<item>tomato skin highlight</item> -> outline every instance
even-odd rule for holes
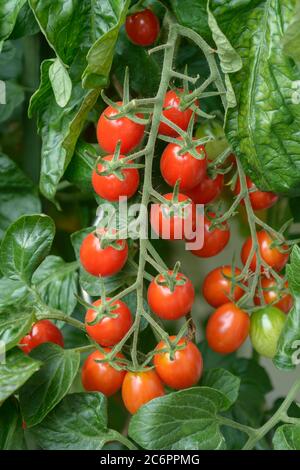
[[[285,314],[280,310],[272,306],[268,306],[254,312],[251,317],[250,338],[254,349],[260,354],[265,357],[272,358],[275,356],[277,347],[278,340],[286,320]]]
[[[191,190],[205,178],[207,166],[207,161],[204,145],[197,146],[197,152],[204,155],[204,159],[197,159],[188,152],[180,155],[181,146],[177,144],[169,143],[163,152],[160,163],[160,169],[163,177],[167,184],[174,187],[178,179],[180,180],[179,187],[181,191]]]
[[[87,310],[85,320],[86,330],[89,336],[102,346],[112,346],[118,343],[123,338],[130,328],[132,324],[132,315],[127,305],[123,301],[117,300],[110,305],[118,307],[110,312],[119,316],[116,318],[106,317],[100,320],[100,322],[95,325],[89,325],[89,323],[94,321],[97,316],[97,312],[92,309]],[[92,304],[99,307],[102,303],[102,300],[98,299]],[[107,298],[107,302],[111,299]]]
[[[138,170],[135,168],[126,168],[121,170],[124,178],[124,180],[120,180],[116,175],[112,174],[104,176],[100,175],[94,169],[92,175],[92,184],[95,191],[99,196],[109,201],[113,202],[118,201],[121,196],[129,198],[133,196],[136,192],[138,188],[140,179]],[[98,166],[98,172],[105,171],[105,167],[100,163]],[[113,160],[113,155],[109,155],[103,158],[108,161]],[[125,158],[125,155],[120,155],[120,159]]]
[[[144,136],[145,126],[134,122],[126,117],[115,119],[108,119],[116,115],[120,112],[109,105],[102,113],[98,121],[97,128],[97,139],[100,147],[109,154],[111,154],[115,151],[118,141],[121,141],[120,152],[123,154],[127,154],[137,146],[138,146]],[[118,105],[122,105],[122,102],[117,102]],[[137,117],[142,117],[139,113]]]
[[[193,113],[192,109],[188,108],[184,111],[180,111],[180,94],[184,92],[183,88],[180,88],[175,91],[174,90],[170,90],[166,93],[163,106],[163,116],[171,121],[180,128],[185,131],[186,131],[191,118]],[[177,131],[173,129],[168,125],[162,122],[160,122],[158,133],[164,135],[172,137],[176,137],[178,135]],[[198,107],[199,103],[200,102],[196,101],[195,103]]]
[[[178,342],[178,346],[185,345],[185,348],[175,352],[173,361],[170,358],[169,352],[159,353],[159,351],[166,348],[167,344],[163,341],[158,344],[155,349],[157,352],[154,356],[154,361],[155,369],[161,380],[168,386],[176,390],[192,387],[194,385],[199,381],[202,374],[203,366],[203,361],[202,356],[195,344],[183,338]],[[170,341],[175,340],[176,336],[171,336]]]
[[[249,194],[251,205],[254,211],[264,210],[272,207],[277,201],[279,197],[275,193],[271,192],[267,192],[258,190],[255,185],[248,176],[246,178],[247,188],[252,191]],[[240,192],[241,188],[239,179],[238,179],[235,187],[234,192],[237,196]],[[242,201],[243,205],[244,203],[243,199]]]
[[[192,199],[195,204],[208,204],[216,200],[220,195],[223,189],[224,183],[224,177],[222,174],[218,174],[215,179],[211,179],[206,173],[201,182],[191,190],[185,191],[185,194]]]
[[[267,264],[277,271],[281,271],[286,264],[289,257],[289,253],[281,253],[277,247],[271,247],[273,240],[271,236],[264,230],[260,230],[257,234],[258,243],[261,256]],[[252,247],[252,240],[250,236],[244,243],[242,248],[241,255],[241,259],[244,265],[246,263]],[[255,272],[256,266],[256,254],[254,254],[250,264],[250,269]],[[288,245],[283,245],[283,249],[288,249]],[[263,272],[265,268],[261,267],[261,271]]]
[[[126,32],[129,38],[134,44],[142,46],[149,46],[155,42],[159,34],[160,30],[160,26],[159,21],[156,15],[149,9],[144,10],[127,16],[126,20],[125,25]]]
[[[114,394],[121,388],[126,372],[125,370],[118,371],[107,362],[103,363],[95,362],[95,359],[100,360],[105,358],[105,355],[101,351],[96,350],[88,356],[83,365],[81,377],[83,386],[86,391],[97,391],[102,393],[107,396],[110,396]],[[116,357],[124,360],[124,354],[118,353]],[[104,352],[109,353],[110,349],[106,348]]]
[[[164,395],[165,393],[163,385],[158,375],[152,370],[153,369],[141,372],[127,372],[122,385],[122,396],[124,404],[127,410],[132,414],[136,413],[140,407],[153,399]]]
[[[229,241],[230,237],[230,230],[227,222],[223,222],[222,225],[225,229],[216,228],[210,231],[210,228],[213,222],[206,216],[204,216],[204,240],[203,247],[199,249],[192,249],[191,253],[199,257],[203,258],[212,257],[220,253],[227,245]],[[210,218],[214,218],[216,214],[212,213],[208,213]]]
[[[179,193],[178,198],[178,202],[189,201],[184,210],[184,218],[180,217],[180,214],[172,214],[169,218],[168,213],[168,207],[160,203],[151,205],[150,216],[150,220],[151,226],[155,233],[161,237],[159,238],[170,240],[189,238],[189,233],[195,230],[196,216],[196,207],[194,204],[186,195]],[[171,201],[173,197],[173,193],[168,193],[163,196],[167,201]]]
[[[91,234],[87,235],[83,241],[80,250],[80,261],[85,270],[90,274],[96,276],[102,276],[104,277],[113,275],[119,272],[124,266],[127,260],[128,254],[128,246],[126,240],[118,240],[118,244],[123,248],[117,249],[111,246],[102,249],[100,245],[100,241],[94,233]]]
[[[202,289],[203,295],[206,301],[213,307],[217,308],[226,303],[230,302],[231,287],[232,283],[228,277],[232,277],[232,270],[231,266],[221,266],[213,270],[205,277]],[[240,286],[235,286],[232,295],[234,301],[236,302],[242,297],[245,292]],[[234,273],[234,278],[241,274],[241,270],[239,268],[235,268]]]
[[[25,354],[29,354],[32,350],[41,344],[49,342],[59,345],[63,348],[64,346],[64,341],[63,336],[61,332],[57,326],[50,321],[45,319],[46,320],[41,320],[33,324],[30,332],[20,340],[19,345]]]
[[[283,293],[276,291],[277,282],[273,277],[269,278],[270,277],[263,276],[261,280],[261,288],[262,286],[264,300],[266,304],[272,304],[280,310],[287,314],[288,314],[292,307],[294,303],[292,295],[288,293]],[[259,297],[258,292],[256,292],[256,296],[254,298],[254,302],[257,306],[261,305],[261,301]],[[286,281],[284,285],[285,289],[288,289],[288,282]]]
[[[177,273],[176,280],[183,279],[187,281],[182,285],[176,285],[173,293],[168,286],[159,285],[159,282],[166,280],[165,279],[163,274],[159,274],[156,278],[152,280],[149,286],[147,295],[148,297],[148,303],[152,311],[158,316],[163,319],[170,320],[175,320],[188,314],[191,310],[194,302],[195,294],[192,282],[185,276],[181,273]]]
[[[209,318],[206,330],[206,337],[210,348],[220,354],[228,354],[237,350],[244,342],[248,336],[250,325],[250,319],[248,314],[239,308],[233,303],[229,302],[218,308]]]

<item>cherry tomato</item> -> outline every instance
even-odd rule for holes
[[[287,262],[290,254],[280,251],[279,247],[274,246],[274,247],[271,246],[274,240],[272,238],[265,230],[260,230],[257,234],[258,243],[261,256],[266,263],[276,271],[281,271]],[[245,242],[242,248],[241,257],[243,264],[245,264],[249,256],[252,246],[252,240],[250,236]],[[250,264],[250,269],[255,272],[256,266],[256,254],[254,254]],[[283,245],[280,249],[286,250],[288,249],[287,245]],[[264,271],[263,266],[260,271]]]
[[[286,317],[282,311],[272,306],[268,306],[254,312],[251,317],[250,336],[253,347],[258,353],[269,358],[273,358],[276,353],[278,340],[286,320]]]
[[[224,177],[222,174],[218,174],[214,179],[210,178],[206,173],[204,177],[200,183],[192,189],[184,192],[186,195],[192,199],[195,204],[208,204],[214,201],[218,198],[222,191],[224,184]]]
[[[204,240],[203,247],[199,249],[191,250],[193,254],[199,257],[210,257],[214,256],[218,254],[225,248],[229,241],[230,237],[230,230],[227,223],[225,222],[222,223],[222,228],[216,228],[209,230],[212,224],[212,220],[216,215],[213,213],[209,213],[209,219],[206,215],[204,218]]]
[[[277,281],[273,277],[269,277],[263,276],[261,280],[261,284],[263,295],[264,300],[266,304],[272,304],[276,307],[282,311],[287,314],[291,309],[293,305],[293,298],[291,294],[284,292],[278,291],[277,286]],[[257,291],[254,300],[255,305],[261,305],[261,301]],[[286,281],[284,285],[284,289],[287,290],[288,288],[288,282]]]
[[[100,163],[97,168],[98,172],[95,169],[92,174],[92,184],[95,191],[99,196],[109,201],[118,201],[121,196],[129,198],[133,196],[136,192],[138,188],[139,184],[139,171],[135,168],[126,168],[121,170],[123,177],[122,181],[118,176],[113,173],[103,176],[99,174],[100,173],[106,170],[105,166]],[[109,155],[103,158],[105,159],[103,160],[110,161],[113,159],[113,155]],[[125,155],[120,155],[120,158],[125,158]]]
[[[193,189],[197,185],[205,178],[207,165],[206,155],[204,146],[201,145],[197,147],[197,152],[203,156],[203,159],[198,159],[194,157],[188,152],[180,154],[182,147],[177,144],[169,143],[163,152],[160,164],[161,173],[165,181],[171,186],[175,186],[177,180],[180,180],[179,186],[180,190],[184,191]]]
[[[177,283],[174,287],[173,290],[171,290],[164,274],[160,274],[154,279],[151,282],[148,289],[148,302],[151,309],[155,314],[161,318],[169,320],[175,320],[188,314],[191,310],[195,296],[193,284],[188,278],[181,273],[177,273],[176,278]],[[170,270],[169,274],[173,273]]]
[[[186,131],[191,118],[193,113],[192,109],[188,108],[182,112],[180,109],[180,95],[185,91],[181,88],[175,91],[170,90],[166,93],[163,105],[163,116],[171,121],[180,128],[185,131]],[[179,134],[176,131],[166,124],[162,122],[160,122],[158,133],[164,135],[175,137]],[[199,105],[198,100],[194,104]]]
[[[148,46],[154,43],[159,35],[160,27],[159,21],[156,15],[149,9],[144,10],[131,15],[127,16],[125,26],[126,32],[129,38],[134,44],[142,46]]]
[[[112,276],[120,271],[126,263],[128,255],[128,246],[126,240],[115,240],[114,243],[119,247],[117,248],[109,245],[102,249],[99,238],[93,233],[92,234],[87,235],[83,241],[80,250],[80,261],[85,270],[92,275],[97,276]]]
[[[232,289],[232,283],[231,279],[233,275],[231,266],[222,266],[215,269],[208,274],[205,279],[202,287],[203,295],[207,302],[212,306],[216,308],[226,303],[230,302],[230,296],[236,302],[244,295],[244,291],[241,287],[237,285]],[[235,278],[242,273],[239,268],[235,268],[234,273]]]
[[[154,359],[155,370],[163,382],[170,387],[177,390],[191,387],[197,383],[201,377],[203,366],[203,361],[201,353],[193,343],[184,338],[183,338],[176,344],[185,348],[175,351],[173,359],[170,358],[170,353],[166,352],[160,353],[159,351],[167,348],[166,342],[162,341],[159,343],[155,349],[158,353],[155,354]],[[171,335],[170,340],[174,341],[176,337]]]
[[[164,395],[165,394],[163,385],[158,375],[152,370],[148,370],[141,372],[127,372],[122,387],[122,396],[124,404],[128,411],[132,414],[136,413],[140,407],[153,399]]]
[[[137,146],[138,146],[144,136],[145,126],[141,124],[136,123],[128,118],[124,117],[116,119],[108,119],[120,113],[118,110],[110,106],[108,106],[102,113],[98,121],[97,128],[97,136],[98,142],[101,148],[108,153],[114,153],[119,140],[121,142],[120,151],[123,154],[127,154]],[[118,102],[117,105],[122,105],[122,102]],[[139,113],[138,117],[142,117]]]
[[[109,314],[116,315],[116,318],[106,316],[100,320],[96,325],[88,325],[97,318],[97,311],[90,309],[87,312],[85,318],[86,330],[90,337],[94,339],[99,344],[102,346],[112,346],[118,343],[123,338],[130,328],[132,324],[132,318],[131,313],[127,305],[120,300],[110,303]],[[100,298],[92,304],[98,307],[102,305],[102,300]],[[109,302],[110,298],[107,298],[107,302]]]
[[[117,370],[107,362],[97,362],[94,360],[101,360],[105,358],[105,354],[97,350],[90,354],[84,363],[82,369],[82,383],[85,390],[90,391],[98,391],[109,397],[114,394],[121,388],[126,372],[125,370]],[[124,355],[118,352],[117,357],[124,360]],[[109,353],[110,349],[106,348],[104,352]]]
[[[186,204],[182,205],[174,204],[170,207],[166,202],[166,205],[156,203],[151,205],[150,218],[151,225],[154,232],[162,238],[170,240],[189,238],[190,234],[194,231],[196,219],[196,207],[192,201],[188,197],[183,194],[179,193],[178,198],[179,203],[186,201]],[[173,195],[171,192],[162,196],[168,201],[172,201]]]
[[[275,193],[271,192],[267,192],[259,191],[249,177],[246,177],[248,190],[252,190],[250,191],[249,196],[252,207],[255,211],[267,209],[273,206],[277,201],[278,197]],[[240,192],[241,188],[240,184],[240,180],[238,178],[234,192],[237,196]]]
[[[31,331],[24,337],[20,340],[19,344],[24,353],[28,354],[32,350],[41,344],[45,343],[50,342],[54,343],[64,348],[64,343],[63,336],[61,332],[51,321],[47,320],[41,320],[33,324]]]
[[[244,311],[239,308],[233,303],[229,302],[218,308],[209,318],[206,331],[206,338],[211,349],[220,354],[228,354],[237,350],[245,341],[249,333],[250,323],[249,315]]]

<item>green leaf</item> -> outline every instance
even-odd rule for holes
[[[32,431],[37,440],[38,444],[44,449],[55,450],[100,450],[109,439],[107,427],[107,401],[105,396],[100,393],[77,393],[69,395],[47,416],[43,422],[33,428]]]
[[[296,244],[291,252],[290,262],[286,268],[290,291],[294,297],[294,304],[292,309],[288,315],[277,345],[277,352],[273,360],[274,364],[280,369],[288,369],[286,370],[294,369],[300,362],[300,249]]]
[[[0,313],[8,307],[18,303],[24,306],[23,302],[24,298],[28,293],[28,289],[26,285],[21,281],[15,281],[10,279],[4,278],[0,278],[0,290],[1,294],[0,303]]]
[[[41,362],[26,355],[20,350],[17,348],[8,353],[6,356],[5,361],[0,363],[0,402],[2,402],[11,395],[15,393],[41,366]]]
[[[134,317],[136,315],[137,307],[137,295],[135,291],[133,291],[122,298],[122,300],[126,303]],[[142,316],[140,323],[140,329],[141,331],[145,329],[148,325],[148,324],[147,320],[143,317]],[[143,298],[143,303],[145,311],[149,313],[151,316],[151,312],[148,304],[146,300],[144,299]]]
[[[26,0],[6,0],[1,2],[0,9],[0,52],[1,52],[4,41],[8,38],[12,31],[14,27],[19,12],[24,4],[25,4]]]
[[[42,263],[35,272],[32,279],[33,284],[35,284],[44,302],[51,307],[62,311],[69,315],[73,312],[77,302],[75,295],[77,292],[77,284],[78,276],[77,272],[78,266],[77,262],[67,263],[61,258],[56,256],[48,256]]]
[[[0,411],[0,450],[21,450],[26,449],[24,438],[24,432],[22,428],[22,419],[19,410],[18,401],[14,398],[8,400],[1,406]]]
[[[19,43],[11,41],[5,41],[2,51],[0,55],[0,78],[5,81],[11,80],[12,79],[16,79],[20,76],[22,72],[23,62],[23,53],[21,45]]]
[[[204,373],[201,381],[201,385],[212,388],[221,392],[225,396],[228,401],[228,408],[237,400],[240,384],[240,379],[227,370],[223,369],[210,369]]]
[[[68,103],[71,97],[72,89],[72,82],[66,68],[59,58],[56,58],[50,66],[49,69],[49,76],[52,87],[57,104],[63,109]]]
[[[5,104],[0,103],[0,123],[6,121],[11,118],[15,110],[23,103],[25,96],[24,91],[22,87],[16,83],[12,81],[5,81]]]
[[[13,307],[5,312],[5,310],[0,313],[0,339],[5,345],[6,350],[11,349],[19,343],[20,339],[24,337],[29,331],[34,320],[34,313],[25,309],[18,311]]]
[[[273,444],[275,450],[300,450],[300,425],[290,425],[286,424],[277,428],[275,433],[273,437]]]
[[[237,108],[229,109],[227,115],[226,131],[229,141],[250,177],[260,189],[290,195],[300,194],[300,136],[299,132],[300,118],[300,107],[295,97],[297,84],[300,78],[300,72],[294,63],[283,51],[283,37],[288,25],[293,18],[296,0],[283,3],[277,0],[252,2],[239,11],[230,13],[221,20],[220,27],[242,59],[244,68],[231,76],[231,81],[237,100]],[[216,7],[214,13],[220,13]]]
[[[229,400],[224,394],[214,389],[206,387],[196,387],[190,389],[179,391],[153,400],[142,407],[139,410],[131,419],[129,427],[129,436],[138,443],[141,447],[151,450],[198,450],[221,449],[225,449],[225,440],[220,431],[218,419],[218,412],[227,409]]]
[[[42,421],[45,417],[62,399],[68,392],[78,371],[80,360],[80,353],[73,350],[65,350],[53,343],[46,343],[33,350],[30,356],[44,363],[40,370],[20,389],[20,404],[23,416],[28,427],[34,426]]]
[[[10,224],[22,215],[30,213],[38,213],[41,209],[40,201],[37,195],[37,192],[33,184],[29,179],[19,168],[15,163],[4,154],[0,153],[0,238],[2,238],[4,232]]]
[[[289,24],[287,28],[283,37],[283,49],[286,54],[294,59],[294,61],[300,66],[300,3],[298,2],[295,8],[294,15]]]
[[[82,141],[78,141],[75,151],[74,155],[66,171],[65,176],[66,179],[77,186],[83,191],[88,192],[94,194],[94,192],[91,181],[91,175],[95,165],[97,157],[97,152],[94,146]],[[95,156],[95,158],[87,154],[87,152]]]
[[[21,280],[29,285],[33,273],[47,255],[51,247],[55,232],[55,227],[53,221],[48,216],[42,215],[30,215],[21,217],[9,227],[5,234],[0,249],[0,264],[3,274],[7,277],[14,280]]]
[[[192,29],[202,36],[207,40],[211,39],[211,33],[210,29],[208,25],[207,16],[207,0],[184,0],[186,1],[178,0],[169,0],[168,2],[175,15],[178,22],[184,26],[188,27]]]
[[[39,32],[40,30],[39,26],[27,1],[26,2],[21,9],[17,17],[15,25],[13,30],[10,36],[11,39],[17,39],[22,37],[27,36],[33,35]]]

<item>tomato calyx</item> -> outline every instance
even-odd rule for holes
[[[98,239],[100,244],[100,248],[103,250],[109,247],[111,247],[118,251],[122,251],[124,249],[126,241],[120,238],[119,239],[118,233],[112,230],[106,229],[108,228],[99,227],[93,232]]]
[[[178,217],[184,219],[189,217],[189,210],[191,203],[192,205],[192,200],[189,198],[180,201],[179,197],[180,193],[179,189],[180,187],[180,180],[177,180],[172,193],[172,198],[170,199],[163,198],[161,205],[162,212],[165,218]]]
[[[223,217],[219,214],[214,212],[212,212],[210,207],[206,207],[205,210],[205,216],[211,223],[208,229],[209,232],[212,232],[217,229],[223,231],[228,231],[228,226],[227,221],[219,220]]]
[[[170,361],[174,361],[175,359],[176,352],[185,349],[188,341],[184,336],[186,329],[186,323],[181,330],[179,332],[175,338],[169,336],[165,342],[167,347],[161,348],[155,351],[156,354],[163,354],[168,353],[170,358]],[[183,339],[183,342],[180,341]]]
[[[95,347],[104,355],[103,359],[94,359],[94,362],[99,363],[106,363],[108,364],[116,370],[119,371],[123,371],[128,369],[128,367],[127,367],[129,363],[127,359],[122,357],[122,358],[118,357],[118,354],[114,352],[114,348],[113,350],[112,348],[110,352],[106,352],[105,350],[95,343]]]
[[[188,280],[185,275],[179,272],[180,266],[180,262],[178,261],[175,265],[173,270],[163,272],[163,273],[158,275],[155,280],[156,283],[161,286],[165,286],[168,287],[171,292],[174,292],[176,286],[180,286],[185,285]]]

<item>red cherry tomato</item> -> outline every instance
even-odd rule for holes
[[[261,256],[266,263],[276,271],[281,271],[287,262],[290,254],[281,252],[279,248],[275,246],[271,246],[274,240],[272,238],[265,230],[260,230],[257,234],[258,243]],[[247,262],[252,246],[252,240],[250,236],[245,242],[242,248],[241,257],[243,264]],[[255,272],[256,266],[256,254],[254,254],[250,264],[250,269]],[[287,245],[283,245],[281,249],[286,250],[288,249]],[[264,271],[263,266],[260,271]]]
[[[214,256],[218,254],[225,248],[229,241],[230,237],[230,230],[227,223],[225,222],[222,223],[222,228],[215,228],[211,231],[210,228],[212,224],[212,220],[216,215],[213,213],[209,213],[209,219],[206,215],[204,218],[204,240],[203,247],[195,250],[190,250],[193,254],[199,257],[210,257]]]
[[[177,144],[169,143],[163,152],[160,164],[161,173],[165,181],[171,186],[175,186],[177,180],[180,180],[179,186],[180,190],[184,191],[193,189],[197,185],[205,178],[207,163],[205,148],[201,145],[197,147],[197,152],[203,156],[203,159],[198,159],[194,157],[189,153],[180,154],[182,147]]]
[[[165,394],[163,385],[158,375],[152,370],[148,370],[141,372],[127,372],[122,387],[122,396],[124,404],[128,411],[132,414],[136,413],[140,407],[153,399],[164,395]]]
[[[44,343],[51,342],[56,344],[64,348],[64,343],[63,336],[61,332],[51,321],[47,320],[40,320],[33,325],[31,330],[26,336],[21,339],[19,344],[24,353],[28,354],[31,350]]]
[[[82,383],[85,390],[90,391],[98,391],[109,397],[114,394],[121,388],[126,372],[125,370],[117,370],[107,362],[97,362],[94,360],[101,360],[105,358],[105,355],[101,352],[97,350],[90,354],[84,363],[82,369]],[[117,357],[124,360],[124,355],[118,352]],[[104,352],[109,353],[110,349],[106,348]]]
[[[165,205],[156,203],[151,205],[150,218],[151,225],[154,232],[162,238],[170,240],[189,238],[190,234],[195,230],[196,214],[196,207],[192,201],[188,197],[183,194],[179,193],[178,198],[179,203],[185,201],[187,203],[181,209],[177,204],[173,204],[170,208],[167,204]],[[173,195],[171,192],[162,196],[168,201],[172,201]]]
[[[126,263],[128,255],[128,246],[126,240],[115,240],[115,242],[118,246],[118,249],[113,246],[108,245],[107,247],[101,248],[100,242],[97,236],[93,232],[92,234],[87,235],[83,241],[80,250],[80,261],[85,270],[92,275],[97,276],[112,276],[120,271]]]
[[[133,196],[136,192],[138,188],[139,184],[139,171],[135,168],[126,168],[121,170],[123,177],[122,181],[118,176],[113,173],[103,176],[99,174],[104,171],[107,171],[104,164],[103,166],[100,162],[98,165],[98,173],[94,170],[92,174],[92,184],[95,191],[99,196],[109,201],[118,201],[121,196],[129,198]],[[109,155],[103,158],[105,159],[103,160],[110,161],[113,159],[113,155]],[[125,158],[125,155],[120,155],[119,159]]]
[[[267,209],[273,206],[277,201],[278,197],[275,193],[271,192],[265,192],[257,190],[255,185],[248,176],[247,178],[246,176],[248,190],[252,190],[250,191],[249,196],[252,207],[255,211]],[[237,196],[240,192],[241,188],[239,179],[238,178],[234,192]]]
[[[171,121],[180,128],[185,131],[186,131],[191,118],[193,113],[192,109],[188,108],[182,112],[180,109],[180,95],[185,91],[181,88],[175,91],[170,90],[166,93],[165,98],[163,105],[163,116],[164,116]],[[179,134],[176,131],[166,124],[162,122],[160,122],[158,133],[164,135],[175,137]],[[196,101],[195,103],[198,107],[199,103],[200,102]]]
[[[127,154],[137,146],[138,146],[144,136],[145,126],[141,124],[136,123],[128,118],[124,117],[116,119],[109,119],[120,112],[109,105],[102,113],[97,124],[97,136],[98,142],[101,148],[108,153],[114,153],[119,140],[121,142],[120,151],[123,154]],[[122,105],[122,101],[116,104]],[[142,117],[139,113],[137,117]]]
[[[148,289],[148,302],[151,309],[155,314],[161,318],[169,320],[175,320],[188,314],[191,310],[194,300],[195,294],[193,285],[189,279],[181,273],[177,273],[176,278],[177,283],[174,287],[172,291],[166,281],[166,277],[164,274],[160,274],[154,279],[151,282]],[[173,272],[169,271],[169,275]]]
[[[112,346],[118,343],[123,338],[130,328],[132,324],[132,318],[130,310],[124,302],[119,300],[114,302],[110,305],[111,308],[108,314],[114,314],[117,318],[106,316],[100,320],[96,325],[88,325],[97,318],[97,311],[90,309],[86,312],[85,320],[86,330],[90,337],[94,339],[99,344],[102,346]],[[102,305],[102,300],[100,298],[92,304],[98,307]],[[107,302],[109,302],[110,298],[107,298]]]
[[[218,174],[214,179],[211,179],[206,173],[201,182],[191,190],[185,191],[185,194],[192,199],[195,204],[208,204],[214,201],[218,198],[222,191],[224,184],[224,177],[222,174]]]
[[[178,346],[186,346],[182,349],[175,351],[173,359],[170,358],[170,353],[168,352],[159,353],[160,350],[167,348],[167,344],[163,341],[160,342],[155,349],[157,352],[154,357],[155,370],[163,382],[170,387],[177,390],[191,387],[197,383],[201,377],[203,366],[203,361],[201,353],[193,343],[184,338],[183,338],[178,342]],[[176,337],[171,335],[170,340],[174,341]]]
[[[232,278],[232,270],[231,266],[223,266],[215,269],[208,274],[205,279],[202,287],[203,295],[207,302],[212,306],[216,308],[230,301],[230,295],[234,301],[238,301],[243,295],[244,291],[241,287],[237,285],[232,290],[232,282],[230,278]],[[239,268],[235,268],[234,273],[235,278],[242,273]]]
[[[131,15],[127,16],[125,26],[126,32],[129,38],[134,44],[142,46],[148,46],[154,43],[159,35],[160,27],[159,21],[156,15],[149,9],[144,10]]]
[[[261,280],[261,284],[263,295],[264,300],[266,304],[271,304],[287,314],[293,306],[294,301],[292,295],[288,293],[284,292],[278,291],[277,286],[277,281],[272,277],[268,278],[268,277],[263,276]],[[261,305],[261,301],[257,291],[254,300],[255,305]],[[287,280],[284,285],[285,290],[289,289]]]
[[[245,341],[249,333],[250,323],[249,315],[234,304],[229,302],[218,308],[209,318],[206,331],[206,338],[211,349],[220,354],[228,354],[237,350]]]

